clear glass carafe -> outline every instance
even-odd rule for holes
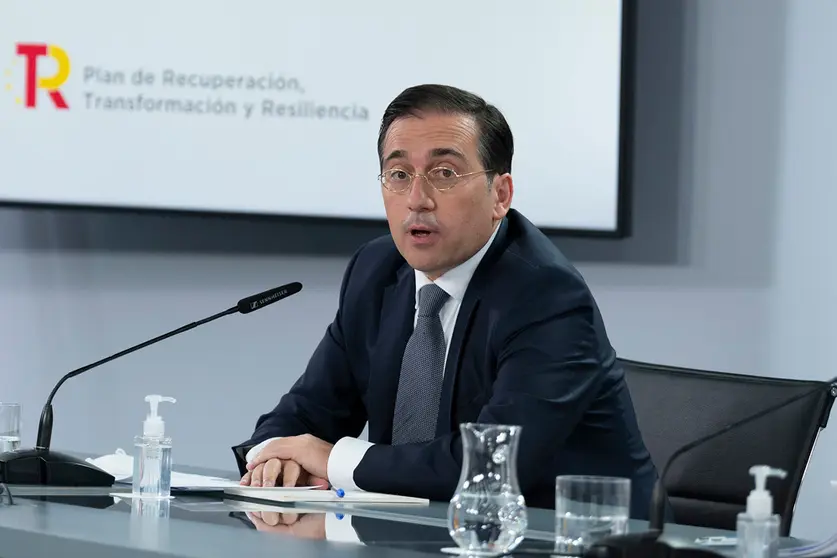
[[[448,525],[450,535],[459,547],[469,555],[498,555],[510,552],[523,541],[528,522],[527,508],[518,483],[516,463],[521,427],[504,425],[466,423],[460,425],[463,453],[462,470],[457,490],[450,502],[448,513]]]

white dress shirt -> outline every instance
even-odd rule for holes
[[[435,284],[448,293],[449,298],[440,310],[440,318],[444,333],[446,348],[446,361],[452,335],[461,304],[470,281],[479,264],[496,236],[499,226],[495,226],[493,233],[484,246],[473,256],[458,266],[450,270],[435,280]],[[353,474],[366,452],[373,444],[367,441],[352,437],[344,437],[337,442],[332,449],[327,466],[328,477],[331,484],[348,492],[361,490],[354,482]],[[422,272],[415,270],[415,309],[418,310],[418,291],[424,286],[433,282]],[[251,449],[246,456],[248,463],[275,437],[262,442]]]

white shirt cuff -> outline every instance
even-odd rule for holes
[[[352,525],[351,516],[331,513],[327,513],[325,520],[325,528],[326,540],[333,542],[342,542],[358,544],[362,544],[357,534]]]
[[[334,488],[340,488],[347,492],[361,490],[354,482],[354,472],[368,449],[374,445],[367,441],[345,436],[337,442],[332,449],[327,465],[327,470],[329,481]]]
[[[245,459],[248,464],[261,452],[264,447],[272,441],[279,439],[279,437],[275,437],[266,440],[260,443],[249,450],[246,455]]]

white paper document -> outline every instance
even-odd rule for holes
[[[132,480],[133,470],[133,457],[120,448],[115,453],[95,458],[87,458],[86,461],[113,475],[117,483],[130,484]],[[239,481],[222,478],[172,471],[171,486],[175,489],[222,489],[226,487],[239,486]]]
[[[271,487],[255,487],[236,485],[238,486],[223,488],[226,494],[264,500],[283,502],[312,502],[357,503],[405,504],[420,505],[429,505],[429,500],[427,499],[372,492],[356,491],[345,492],[343,496],[338,496],[333,490],[309,490],[301,491],[297,488]]]
[[[239,481],[215,477],[205,476],[194,474],[184,473],[172,471],[171,484],[172,488],[184,489],[199,488],[222,488],[226,487],[239,486]]]

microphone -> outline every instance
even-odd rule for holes
[[[238,303],[236,308],[239,313],[247,314],[300,292],[302,288],[302,284],[298,282],[294,282],[280,287],[275,288],[241,299]]]
[[[644,558],[660,556],[718,557],[723,555],[707,549],[688,547],[659,540],[663,532],[666,500],[665,480],[672,465],[681,456],[731,431],[756,421],[782,409],[796,402],[826,390],[834,390],[837,376],[812,389],[796,395],[737,421],[731,423],[720,429],[686,444],[677,449],[669,458],[657,480],[653,489],[649,513],[649,528],[646,532],[608,537],[596,543],[584,552],[584,558]]]
[[[303,285],[297,281],[240,299],[234,306],[206,318],[191,323],[65,374],[57,383],[49,394],[40,418],[35,448],[0,453],[0,483],[34,485],[101,487],[111,487],[116,478],[92,464],[74,456],[50,450],[53,425],[53,411],[52,402],[58,390],[67,380],[95,368],[149,346],[234,313],[248,314],[300,292]]]

